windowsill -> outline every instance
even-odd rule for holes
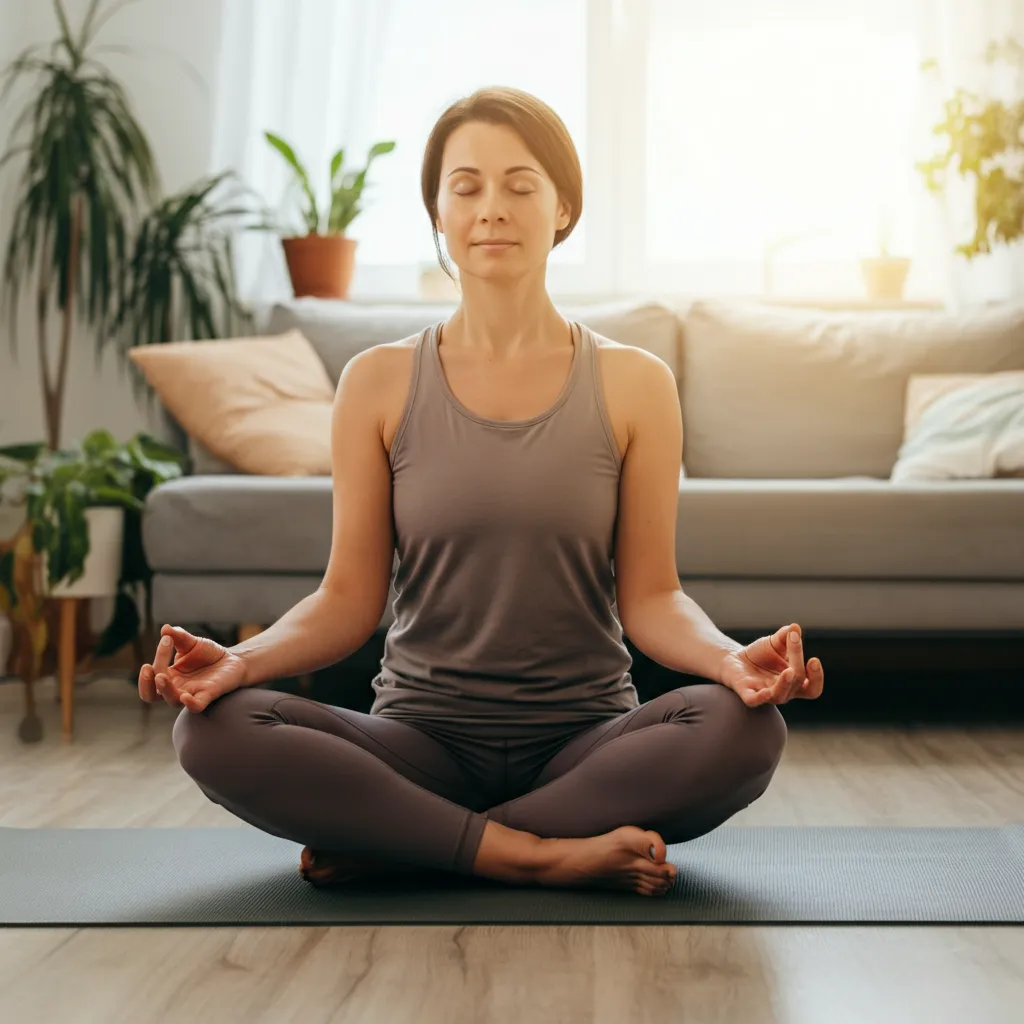
[[[946,305],[941,299],[909,298],[894,300],[873,300],[866,297],[848,296],[812,296],[758,295],[748,296],[750,301],[759,302],[763,304],[832,310],[944,310]]]

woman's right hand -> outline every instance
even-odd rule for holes
[[[201,712],[215,699],[246,684],[245,664],[241,658],[213,640],[205,637],[196,637],[183,628],[165,624],[161,630],[161,636],[153,663],[144,664],[140,671],[138,685],[140,698],[148,703],[164,699],[170,706],[183,707],[194,712]],[[176,657],[171,665],[172,653]]]

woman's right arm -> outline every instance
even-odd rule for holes
[[[253,685],[279,678],[299,675],[332,665],[359,649],[377,629],[386,608],[394,557],[391,497],[392,484],[388,454],[382,439],[383,397],[386,391],[385,370],[393,366],[384,353],[370,347],[352,358],[341,373],[332,408],[331,451],[333,499],[332,538],[328,567],[317,590],[299,602],[264,631],[227,649],[241,658],[245,666],[245,685]]]

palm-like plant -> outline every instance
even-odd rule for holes
[[[0,167],[17,157],[25,157],[18,192],[13,196],[14,218],[4,257],[3,294],[13,324],[25,284],[34,279],[38,344],[43,387],[47,443],[52,450],[60,447],[61,421],[73,322],[76,313],[94,328],[101,344],[113,310],[137,215],[156,195],[159,177],[150,146],[121,84],[90,50],[99,29],[126,1],[118,0],[100,14],[100,0],[91,0],[80,28],[73,32],[61,0],[53,0],[60,35],[48,49],[38,44],[25,49],[5,71],[0,100],[22,79],[35,79],[38,89],[16,119]],[[48,341],[48,315],[55,301],[62,318],[56,377],[51,372]],[[16,361],[16,330],[11,330],[11,346]]]
[[[129,347],[170,341],[234,336],[237,327],[251,325],[251,311],[239,300],[235,285],[232,233],[253,210],[247,192],[230,171],[207,177],[163,200],[142,219],[128,259],[109,339],[125,353]],[[128,359],[136,392],[147,387],[144,376]]]

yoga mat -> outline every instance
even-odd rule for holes
[[[660,898],[610,891],[516,887],[489,880],[440,872],[428,879],[352,883],[343,888],[316,889],[296,874],[301,845],[249,828],[35,829],[0,828],[0,924],[10,926],[405,924],[696,924],[817,923],[1024,924],[1024,825],[985,828],[879,827],[722,827],[689,842],[669,847],[669,857],[680,869],[673,890]]]

